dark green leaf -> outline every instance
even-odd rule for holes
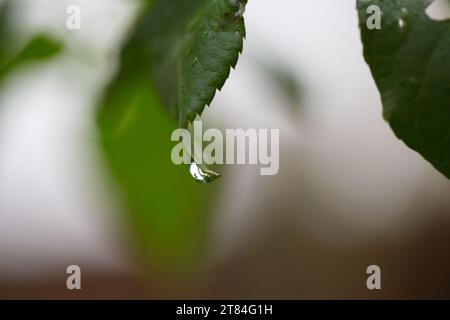
[[[178,0],[166,1],[160,0],[155,3],[141,19],[138,28],[125,47],[122,62],[127,69],[140,68],[147,68],[151,74],[161,99],[171,115],[178,121],[180,126],[185,126],[195,118],[197,114],[201,114],[205,106],[210,104],[217,89],[221,89],[229,75],[230,69],[236,65],[239,54],[242,50],[245,33],[244,21],[242,16],[247,0]]]
[[[397,136],[413,149],[419,152],[439,170],[450,178],[450,21],[435,21],[429,18],[425,12],[427,5],[432,1],[424,0],[358,0],[358,7],[362,40],[364,45],[364,56],[369,65],[381,95],[384,108],[384,117],[390,124]],[[369,30],[366,26],[366,21],[369,15],[366,11],[369,5],[378,5],[382,11],[382,22],[381,29]]]

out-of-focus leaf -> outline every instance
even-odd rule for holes
[[[168,1],[158,3],[147,10],[143,17],[138,23],[138,28],[122,50],[120,70],[108,88],[99,110],[99,130],[106,161],[116,181],[127,209],[127,216],[131,222],[140,251],[150,267],[165,270],[180,271],[196,263],[205,247],[205,237],[207,220],[206,208],[212,187],[198,184],[190,177],[187,166],[175,166],[171,159],[171,150],[174,145],[170,140],[172,131],[178,127],[159,98],[154,80],[157,74],[151,68],[160,65],[162,57],[157,54],[159,46],[165,46],[164,41],[179,28],[179,24],[187,23],[195,8],[196,1]],[[170,76],[161,73],[161,77]]]
[[[99,130],[106,163],[110,169],[121,193],[127,210],[126,219],[130,221],[142,260],[147,266],[160,271],[166,271],[170,274],[184,272],[199,263],[205,246],[206,225],[208,221],[206,213],[212,191],[211,186],[201,185],[195,182],[189,175],[187,166],[175,166],[171,160],[171,150],[174,145],[170,140],[172,131],[177,128],[176,122],[169,116],[157,98],[147,69],[136,64],[133,69],[122,68],[108,89],[99,111]],[[131,49],[127,48],[123,54],[128,54]]]
[[[1,61],[0,62],[0,79],[4,77],[11,71],[17,67],[26,63],[37,62],[43,61],[52,57],[60,51],[62,47],[60,43],[46,36],[42,35],[38,35],[32,39],[20,50],[15,54]]]
[[[204,249],[207,219],[206,211],[213,187],[196,183],[190,176],[187,167],[174,165],[171,160],[171,150],[174,145],[170,140],[172,131],[179,126],[183,126],[211,102],[216,90],[222,86],[228,76],[230,68],[235,65],[243,43],[244,27],[242,15],[246,1],[240,0],[149,0],[121,52],[119,72],[108,88],[104,99],[99,110],[99,129],[106,160],[123,195],[130,219],[137,233],[138,242],[151,266],[168,270],[181,270],[197,263]]]
[[[281,63],[275,63],[267,61],[260,62],[260,68],[264,71],[268,79],[272,82],[273,86],[277,89],[286,100],[293,111],[297,110],[299,107],[302,95],[302,86],[301,81],[297,78],[295,74],[290,68],[286,66]]]
[[[13,31],[8,24],[11,3],[8,1],[0,5],[0,82],[12,71],[18,67],[27,63],[38,62],[51,58],[61,51],[62,47],[61,43],[45,35],[37,35],[27,42],[24,46],[17,48],[17,39],[14,38]]]
[[[450,21],[434,21],[428,17],[425,10],[432,1],[426,0],[357,0],[362,40],[364,45],[364,55],[380,92],[384,108],[384,117],[390,124],[397,136],[413,149],[419,152],[439,170],[450,178]],[[378,5],[382,11],[381,29],[369,30],[365,24],[368,18],[367,9],[369,5]]]
[[[180,126],[185,126],[195,118],[197,114],[201,114],[205,106],[210,104],[217,89],[221,89],[229,75],[230,69],[236,65],[239,54],[242,50],[245,33],[243,14],[247,0],[176,0],[168,1],[158,0],[147,13],[143,15],[137,29],[125,47],[131,49],[123,57],[123,64],[127,66],[134,64],[139,60],[139,67],[148,66],[160,97],[171,115],[176,118]]]

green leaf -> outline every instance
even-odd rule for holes
[[[122,62],[127,67],[135,64],[148,69],[151,74],[159,94],[166,108],[182,127],[187,126],[188,122],[194,120],[197,114],[201,114],[205,106],[211,103],[216,91],[221,89],[228,77],[231,67],[235,67],[243,47],[243,39],[245,35],[245,29],[243,15],[247,0],[159,0],[142,17],[137,30],[130,39],[125,48]]]
[[[221,89],[229,75],[230,67],[235,67],[239,54],[242,50],[245,33],[244,21],[242,17],[245,1],[216,0],[206,6],[189,30],[189,34],[185,44],[180,48],[181,61],[177,102],[180,125],[186,125],[187,121],[193,121],[197,114],[201,114],[205,106],[211,103],[217,89]]]
[[[439,170],[450,178],[450,21],[435,21],[429,18],[425,11],[431,1],[425,0],[358,0],[357,5],[359,13],[361,35],[364,47],[364,55],[380,92],[383,104],[385,118],[390,124],[396,135],[410,147],[420,153]],[[369,30],[365,24],[369,16],[366,9],[371,5],[378,5],[382,11],[381,29]]]
[[[40,62],[48,59],[59,53],[62,47],[60,43],[44,35],[38,35],[31,39],[24,47],[14,54],[0,62],[0,79],[13,70],[19,66],[28,63],[36,62]]]
[[[133,240],[137,247],[139,260],[146,267],[172,276],[181,272],[186,273],[200,263],[206,241],[207,210],[214,188],[196,183],[189,174],[187,166],[177,166],[171,162],[171,150],[175,143],[170,141],[171,134],[177,125],[161,106],[154,89],[148,78],[148,73],[144,70],[137,70],[131,74],[126,70],[122,70],[110,85],[99,110],[98,126],[105,161],[114,179],[114,183],[119,191],[118,195],[124,204],[124,222],[131,227]]]
[[[225,2],[211,0],[197,1],[177,0],[169,1],[163,0],[145,8],[121,53],[119,71],[107,89],[98,112],[98,128],[105,161],[111,172],[125,206],[125,218],[129,221],[133,231],[133,238],[139,249],[141,261],[154,271],[163,271],[171,275],[193,271],[202,260],[206,242],[209,204],[215,190],[214,186],[198,184],[190,175],[188,166],[176,166],[171,159],[171,151],[175,143],[170,140],[171,134],[179,125],[166,110],[173,110],[172,116],[179,117],[176,105],[168,105],[171,96],[178,98],[178,88],[184,80],[180,77],[184,64],[183,59],[191,54],[187,46],[195,52],[199,49],[193,38],[200,35],[189,30],[197,30],[199,19],[203,20],[207,8],[211,14],[223,9]],[[202,61],[208,63],[208,55],[218,55],[216,50],[198,53]],[[212,61],[222,61],[226,65],[218,67],[217,74],[224,76],[227,60],[214,57]],[[212,87],[198,88],[198,99],[203,99],[203,92],[210,92]],[[213,82],[219,78],[211,74],[207,76]],[[215,11],[210,8],[213,4],[218,6]],[[221,38],[227,37],[226,33],[216,37]]]
[[[9,13],[11,4],[9,2],[5,2],[0,7],[0,39],[2,39],[0,42],[0,82],[11,72],[18,67],[28,63],[41,62],[52,57],[61,51],[62,47],[61,43],[45,35],[40,34],[35,36],[22,46],[18,45],[17,40],[13,37],[14,32],[10,28],[8,24]]]

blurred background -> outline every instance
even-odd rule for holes
[[[245,13],[247,36],[238,65],[203,117],[211,128],[280,128],[280,170],[277,176],[260,176],[258,166],[218,166],[222,178],[209,185],[200,185],[191,178],[187,168],[174,166],[170,159],[170,133],[176,125],[161,108],[149,84],[137,80],[132,89],[141,88],[148,108],[133,107],[115,136],[105,138],[104,132],[116,123],[97,114],[105,88],[118,71],[120,46],[126,41],[140,7],[135,0],[14,0],[9,3],[7,16],[0,16],[0,42],[0,58],[10,49],[21,48],[41,34],[49,53],[38,59],[21,59],[8,74],[0,74],[0,298],[116,298],[230,298],[234,299],[373,298],[450,298],[450,182],[415,152],[398,140],[382,117],[380,98],[363,57],[354,0],[281,0],[250,0]],[[82,268],[82,291],[66,289],[66,267],[75,264]],[[374,263],[382,269],[382,291],[368,291],[366,268]],[[81,9],[81,30],[66,29],[67,6],[78,5]],[[449,17],[449,2],[438,0],[429,13],[435,17]],[[114,99],[117,105],[129,106],[130,100],[125,94]]]

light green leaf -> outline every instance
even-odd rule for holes
[[[390,124],[396,135],[410,147],[420,153],[439,170],[450,178],[450,21],[435,21],[429,18],[425,11],[427,7],[432,1],[424,0],[358,0],[357,4],[359,13],[362,40],[364,45],[364,55],[380,92],[384,109],[384,117]],[[371,5],[377,5],[382,9],[381,29],[368,30],[366,23],[369,16],[366,9]]]

